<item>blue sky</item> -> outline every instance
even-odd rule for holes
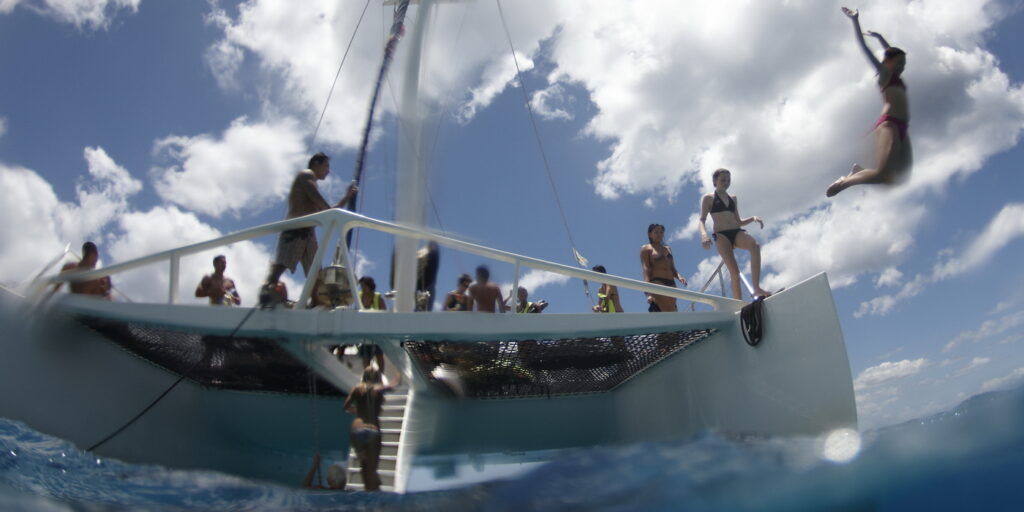
[[[695,282],[704,282],[718,257],[699,248],[693,218],[714,167],[730,167],[742,214],[764,217],[766,229],[751,231],[764,245],[767,285],[775,289],[827,270],[841,317],[864,427],[913,418],[1024,378],[1024,273],[1019,268],[1024,222],[1021,131],[1024,126],[1024,58],[1020,54],[1024,21],[1019,2],[864,2],[861,21],[906,49],[916,164],[912,180],[897,190],[852,189],[826,202],[822,190],[869,147],[866,133],[881,107],[872,76],[836,3],[669,3],[662,7],[611,2],[522,2],[503,3],[554,177],[576,245],[585,256],[616,274],[639,278],[638,252],[651,221],[667,225],[680,272]],[[68,242],[96,239],[108,263],[281,218],[288,180],[308,159],[310,134],[364,2],[308,2],[300,12],[283,1],[205,2],[6,0],[0,4],[0,176],[8,194],[0,233],[3,283],[18,285]],[[427,222],[463,238],[549,260],[572,264],[570,249],[517,84],[508,47],[493,2],[441,6],[429,39],[423,90],[430,108],[431,192],[438,209]],[[332,177],[320,187],[335,201],[350,174],[390,11],[373,1],[359,30],[314,148],[333,154]],[[400,81],[386,88],[363,189],[362,213],[389,220],[393,215],[397,136],[394,100]],[[269,239],[230,248],[228,273],[238,278],[244,297],[251,301],[274,241]],[[548,299],[551,313],[585,311],[590,303],[578,284],[534,276],[532,297]],[[390,241],[367,234],[358,242],[368,273],[386,282]],[[160,298],[162,268],[121,278],[119,287],[135,300]],[[482,261],[474,257],[444,253],[439,290]],[[184,262],[185,275],[205,273],[209,257]],[[625,295],[627,312],[644,308],[640,294]],[[498,282],[511,282],[511,267],[492,266]],[[393,72],[402,72],[402,51]]]

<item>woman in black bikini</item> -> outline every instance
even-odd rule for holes
[[[381,373],[376,367],[367,366],[364,370],[361,382],[351,390],[345,400],[343,408],[356,416],[352,423],[350,431],[350,442],[360,462],[361,474],[365,491],[378,491],[381,483],[377,469],[382,446],[382,438],[379,419],[384,401],[384,393],[393,389],[383,385]]]
[[[755,222],[763,229],[763,221],[758,217],[754,216],[743,219],[739,216],[736,197],[727,195],[727,190],[731,183],[730,171],[718,168],[711,177],[716,190],[702,198],[699,222],[699,231],[701,235],[701,242],[704,249],[710,249],[712,237],[720,254],[730,273],[732,290],[734,299],[741,299],[739,268],[733,250],[737,248],[748,250],[751,255],[750,269],[755,296],[769,296],[769,293],[760,288],[760,247],[756,240],[740,227]],[[714,234],[709,238],[705,223],[710,212],[713,222]]]
[[[876,168],[864,168],[856,163],[849,175],[839,178],[829,186],[826,192],[826,197],[832,197],[850,186],[862,184],[881,184],[892,185],[906,179],[912,166],[913,157],[910,138],[908,133],[909,109],[906,87],[901,78],[906,62],[906,56],[903,50],[890,46],[880,34],[870,31],[862,33],[859,21],[859,11],[842,7],[843,12],[852,20],[857,39],[867,57],[878,73],[878,82],[883,98],[883,109],[873,131],[877,137],[876,156]],[[864,35],[875,37],[884,48],[884,56],[881,62],[872,54],[864,39]]]
[[[644,281],[671,287],[675,287],[676,278],[685,286],[687,285],[686,279],[678,273],[675,267],[672,253],[669,247],[662,244],[665,229],[663,225],[657,224],[650,224],[648,230],[649,243],[642,246],[640,256],[643,272]],[[676,299],[671,297],[647,294],[647,301],[651,304],[649,311],[672,312],[677,312]]]

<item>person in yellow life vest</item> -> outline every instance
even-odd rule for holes
[[[358,280],[361,290],[358,295],[362,305],[362,309],[386,311],[387,307],[382,295],[376,291],[376,286],[375,281],[372,277],[364,276]]]
[[[619,295],[616,287],[612,285],[602,283],[598,291],[598,304],[593,307],[593,312],[604,313],[621,313],[623,310],[619,300]],[[608,273],[603,265],[597,265],[592,268],[593,271],[601,273]]]
[[[541,313],[548,305],[547,301],[542,300],[535,302],[528,301],[528,290],[524,287],[518,287],[517,300],[514,309],[515,313]],[[506,304],[512,300],[511,293],[509,298],[505,300]]]

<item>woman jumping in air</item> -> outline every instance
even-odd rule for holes
[[[751,256],[750,267],[754,296],[766,297],[771,294],[760,288],[760,247],[756,240],[741,227],[756,222],[763,230],[763,221],[755,215],[744,219],[739,216],[736,197],[728,195],[727,190],[731,183],[730,170],[718,169],[711,175],[715,190],[701,199],[701,211],[699,221],[699,229],[703,249],[709,249],[713,240],[730,274],[733,297],[741,300],[740,278],[738,265],[734,253],[734,248],[749,250]],[[709,213],[712,217],[714,233],[708,237],[705,223]]]
[[[864,168],[855,163],[850,174],[839,178],[828,187],[826,196],[831,197],[851,186],[863,184],[881,184],[892,185],[906,178],[912,166],[912,153],[910,137],[908,133],[909,109],[906,88],[901,76],[906,64],[906,56],[903,50],[890,46],[880,34],[870,31],[862,33],[857,10],[853,10],[843,7],[843,12],[852,20],[857,39],[863,50],[878,73],[878,82],[884,101],[882,113],[873,130],[877,139],[875,168]],[[884,56],[881,62],[872,54],[865,41],[864,35],[875,37],[884,48]]]

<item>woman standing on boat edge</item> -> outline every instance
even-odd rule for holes
[[[734,248],[741,248],[749,251],[751,255],[750,269],[755,296],[767,297],[769,293],[760,288],[760,247],[756,240],[740,227],[755,222],[763,229],[763,222],[759,217],[754,216],[743,219],[739,216],[736,196],[728,196],[727,190],[731,183],[731,174],[729,170],[720,167],[711,175],[715,189],[701,199],[701,213],[699,219],[699,229],[702,247],[706,250],[710,248],[713,239],[725,265],[729,270],[733,295],[734,299],[741,299],[739,267],[734,254]],[[709,212],[712,218],[714,232],[709,239],[705,223]]]
[[[876,167],[866,169],[855,163],[850,174],[841,177],[831,184],[826,191],[826,196],[831,197],[851,186],[862,184],[880,184],[893,185],[907,178],[911,169],[913,158],[910,138],[908,133],[909,115],[909,104],[906,91],[906,87],[901,78],[906,62],[905,52],[898,48],[890,46],[880,34],[870,31],[862,33],[859,21],[859,11],[842,7],[843,13],[851,19],[858,42],[871,63],[878,73],[878,82],[884,103],[881,116],[876,123],[873,131],[877,139],[876,152]],[[881,62],[874,56],[864,40],[864,35],[875,37],[884,48],[884,57]]]
[[[642,246],[640,253],[644,281],[665,286],[674,287],[676,278],[686,287],[687,280],[676,270],[671,249],[662,243],[664,236],[665,227],[660,224],[650,224],[647,231],[649,240],[649,244]],[[647,300],[650,305],[649,312],[677,312],[676,299],[672,297],[656,295],[645,293]]]

